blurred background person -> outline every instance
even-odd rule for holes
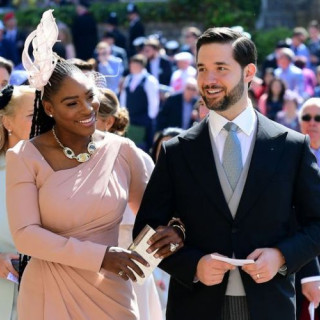
[[[189,52],[194,56],[192,57],[196,57],[196,45],[198,37],[202,34],[201,30],[196,27],[192,26],[191,26],[183,29],[182,34],[183,41],[184,43],[181,47],[181,51],[185,51]]]
[[[121,47],[117,46],[115,43],[115,34],[112,32],[108,31],[104,33],[101,39],[101,41],[108,43],[111,49],[111,55],[112,55],[121,59],[123,63],[124,69],[126,72],[128,68],[128,61],[127,54],[126,50]]]
[[[276,114],[283,109],[284,97],[286,91],[286,87],[284,82],[280,79],[279,78],[276,78],[272,79],[269,85],[267,92],[262,95],[258,101],[258,107],[260,112],[272,120],[275,120]]]
[[[124,70],[123,61],[119,58],[111,55],[111,49],[108,43],[102,41],[97,44],[95,52],[97,56],[97,71],[101,74],[106,77],[107,87],[117,94],[119,93],[120,80],[121,80]]]
[[[11,61],[4,58],[0,56],[0,90],[1,90],[6,86],[9,84],[11,74],[13,70],[14,65],[13,64]]]
[[[21,63],[21,59],[22,53],[24,47],[24,43],[26,38],[26,34],[23,30],[18,27],[17,20],[13,11],[8,11],[10,12],[5,13],[3,17],[3,21],[5,26],[5,32],[4,36],[5,38],[13,43],[16,51],[17,59],[18,60],[14,61],[15,65],[17,66]]]
[[[170,87],[172,87],[173,91],[176,92],[181,92],[183,91],[186,84],[186,79],[190,77],[196,77],[196,69],[192,66],[194,59],[192,54],[188,52],[180,52],[175,55],[174,58],[176,65],[177,68],[173,73],[170,80]]]
[[[314,96],[314,90],[317,84],[317,81],[316,76],[314,71],[308,67],[307,66],[307,62],[305,57],[303,56],[297,56],[294,63],[297,67],[301,69],[303,74],[304,86],[303,99],[305,100],[309,98]]]
[[[7,86],[1,91],[0,98],[0,314],[1,320],[17,320],[16,306],[17,290],[17,284],[7,279],[9,272],[15,276],[19,277],[18,273],[14,270],[10,259],[18,259],[19,256],[13,242],[10,232],[7,218],[5,180],[6,171],[5,154],[8,148],[13,147],[18,141],[28,139],[30,132],[33,114],[33,110],[35,90],[27,86]]]
[[[309,35],[308,34],[307,30],[303,27],[294,27],[293,32],[291,40],[291,48],[295,55],[295,57],[305,57],[306,65],[309,69],[310,65],[310,53],[308,48],[305,43]]]
[[[92,15],[89,11],[90,3],[86,0],[78,0],[76,4],[76,15],[73,20],[71,29],[76,52],[76,57],[85,60],[87,60],[93,57],[95,47],[98,42],[98,34],[97,23]]]
[[[196,78],[191,77],[186,80],[186,84],[184,88],[183,92],[170,95],[166,100],[160,110],[157,119],[157,131],[163,130],[164,128],[171,127],[178,127],[183,129],[187,129],[191,127],[193,123],[196,119],[194,116],[194,107],[197,100],[199,96],[198,88]]]
[[[105,31],[108,32],[112,33],[114,36],[114,43],[117,47],[121,47],[122,49],[126,49],[127,47],[127,40],[125,35],[119,30],[118,25],[119,23],[117,13],[113,11],[114,12],[110,12],[108,17],[104,25],[105,27]]]
[[[145,69],[146,65],[146,60],[145,56],[141,54],[137,54],[130,58],[129,67],[130,73],[126,76],[120,96],[120,104],[129,110],[130,124],[127,136],[134,141],[137,145],[139,147],[146,151],[151,147],[156,123],[155,120],[158,114],[159,108],[159,85],[158,80]]]
[[[146,67],[147,71],[157,78],[159,83],[163,85],[169,86],[172,73],[172,64],[170,60],[164,55],[160,53],[161,46],[159,40],[155,38],[147,38],[144,44],[144,47],[142,53],[147,57],[147,63]]]
[[[298,132],[300,132],[299,117],[298,108],[301,103],[301,98],[296,92],[289,90],[288,89],[285,93],[284,97],[283,106],[283,110],[278,112],[275,117],[275,121],[289,128]]]
[[[310,138],[310,146],[312,151],[315,155],[317,159],[318,166],[320,167],[320,98],[310,98],[305,102],[301,108],[300,113],[300,122],[301,132],[309,136]]]
[[[115,93],[111,90],[107,88],[101,88],[99,96],[100,105],[98,113],[97,123],[96,126],[98,130],[105,132],[109,132],[124,136],[128,127],[129,123],[129,114],[126,108],[120,106],[119,101]]]
[[[278,68],[275,69],[275,76],[283,80],[286,85],[286,88],[296,92],[302,97],[304,92],[304,80],[302,70],[295,66],[294,63],[295,54],[291,49],[287,48],[281,48],[277,53],[277,60]]]
[[[314,72],[316,71],[316,67],[320,64],[320,29],[319,22],[316,20],[311,20],[308,26],[309,37],[309,41],[307,45],[310,53],[310,61],[311,65],[310,67]]]
[[[140,37],[144,37],[145,35],[145,29],[144,25],[141,20],[137,6],[134,3],[130,2],[127,6],[127,16],[129,21],[128,40],[128,47],[127,45],[128,51],[128,57],[130,57],[137,53],[136,49],[134,45],[134,40]]]
[[[5,38],[5,27],[2,21],[0,19],[0,56],[13,62],[15,66],[16,65],[19,64],[20,59],[18,56],[18,54],[15,45],[12,41]]]
[[[60,22],[56,25],[58,25],[59,34],[58,35],[58,40],[59,38],[61,44],[64,46],[65,50],[65,59],[71,59],[76,57],[76,55],[75,46],[74,46],[72,37],[71,32],[69,28],[65,23]]]
[[[318,166],[320,167],[320,98],[310,98],[304,102],[300,110],[299,118],[301,133],[309,136],[310,140],[310,147],[316,158]],[[297,304],[297,319],[302,320],[310,319],[308,309],[309,302],[320,298],[319,285],[320,283],[319,278],[319,273],[314,269],[310,275],[311,269],[306,269],[306,271],[303,269],[297,273],[296,278]],[[307,276],[311,276],[313,277],[309,283],[310,287],[308,293],[306,290],[305,285],[301,285],[301,279]],[[315,319],[320,319],[320,310],[318,306],[316,310]]]

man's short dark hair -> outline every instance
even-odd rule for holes
[[[250,63],[257,64],[257,52],[256,47],[252,40],[246,36],[238,32],[226,27],[208,28],[198,39],[197,44],[197,53],[202,45],[214,43],[226,44],[230,43],[233,47],[233,56],[236,61],[240,64],[242,68],[246,67]]]

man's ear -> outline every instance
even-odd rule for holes
[[[251,63],[247,65],[244,69],[244,81],[248,83],[252,81],[256,73],[257,69],[255,65],[256,64]]]
[[[42,103],[45,113],[50,117],[52,117],[54,114],[54,109],[52,105],[49,101],[42,101]]]

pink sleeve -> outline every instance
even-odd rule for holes
[[[129,205],[134,214],[136,214],[140,206],[143,195],[148,181],[150,177],[150,169],[142,154],[141,155],[141,150],[138,149],[132,141],[128,140],[127,148],[126,153],[127,151],[126,157],[128,161],[130,169],[131,177],[129,191]]]
[[[38,201],[38,190],[36,184],[36,169],[28,162],[28,158],[23,157],[23,149],[15,148],[8,150],[6,158],[7,167],[6,178],[6,195],[7,209],[10,228],[14,241],[18,251],[36,258],[96,272],[100,270],[106,249],[106,246],[88,241],[82,241],[71,237],[67,238],[50,231],[42,227],[41,222]]]
[[[260,112],[264,115],[266,115],[266,106],[267,94],[263,94],[258,101],[258,105]]]

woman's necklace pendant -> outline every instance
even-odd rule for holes
[[[71,159],[75,159],[79,162],[81,163],[85,162],[89,160],[91,156],[96,150],[97,149],[95,144],[92,140],[92,136],[91,139],[91,140],[88,145],[87,148],[88,153],[81,153],[77,155],[76,156],[74,152],[71,148],[63,146],[63,145],[57,137],[55,132],[54,127],[52,129],[53,135],[58,144],[62,147],[64,155],[68,158]]]

